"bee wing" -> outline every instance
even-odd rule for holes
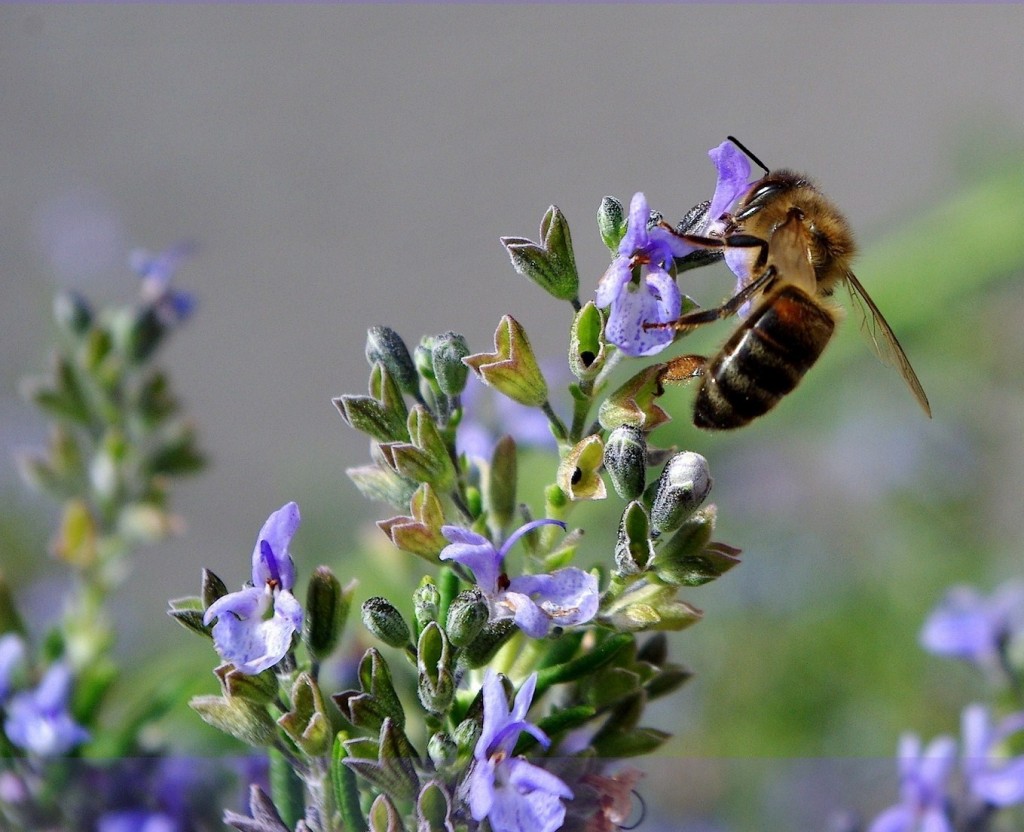
[[[897,338],[881,312],[852,272],[846,272],[845,278],[853,304],[859,311],[862,317],[861,330],[866,333],[876,354],[882,362],[896,367],[926,414],[931,418],[931,408],[922,386]]]

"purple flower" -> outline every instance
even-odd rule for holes
[[[175,820],[162,813],[138,809],[136,810],[123,810],[107,812],[97,819],[97,832],[179,832],[180,826]]]
[[[68,702],[72,680],[70,671],[64,663],[58,662],[51,666],[35,690],[19,693],[13,696],[7,706],[7,717],[4,728],[8,738],[15,745],[41,757],[61,756],[89,739],[89,733],[73,719],[68,710]]]
[[[650,212],[644,193],[636,193],[631,200],[626,232],[619,244],[618,253],[599,281],[596,292],[596,305],[601,308],[610,307],[605,331],[606,339],[630,356],[652,355],[662,350],[674,340],[675,332],[670,329],[644,330],[644,323],[663,323],[678,319],[681,308],[681,296],[674,279],[667,270],[674,266],[674,258],[689,254],[693,248],[660,226],[649,227]]]
[[[190,241],[183,241],[162,252],[156,254],[144,249],[133,250],[129,256],[129,265],[141,278],[140,293],[144,303],[153,305],[164,322],[169,325],[183,322],[193,313],[196,305],[196,298],[190,293],[172,288],[171,282],[176,272],[183,262],[194,254],[196,246]]]
[[[483,684],[483,706],[484,714],[482,732],[474,751],[475,762],[464,788],[472,816],[477,822],[487,818],[493,832],[553,832],[561,827],[566,814],[562,799],[573,799],[573,793],[561,779],[520,757],[511,756],[520,733],[524,731],[534,736],[545,748],[551,743],[545,733],[525,719],[533,698],[537,677],[535,672],[522,684],[510,711],[502,682],[493,669],[488,669]]]
[[[218,599],[206,611],[203,622],[208,625],[214,618],[213,636],[217,652],[244,674],[255,675],[278,663],[290,649],[292,637],[302,626],[303,614],[301,607],[291,592],[295,578],[294,565],[288,550],[289,543],[300,523],[299,507],[291,502],[270,515],[260,532],[252,556],[252,585]]]
[[[991,724],[989,712],[983,705],[970,705],[962,712],[963,770],[970,793],[986,804],[1001,808],[1024,802],[1024,755],[1008,758],[999,748],[1007,738],[1024,730],[1024,711],[1007,716],[997,727]]]
[[[949,737],[937,737],[924,750],[918,737],[908,734],[901,738],[898,755],[900,775],[900,802],[886,810],[873,821],[867,832],[955,832],[949,817],[947,794],[947,783],[956,758],[956,743]]]
[[[471,570],[478,586],[488,600],[491,621],[512,618],[522,631],[532,638],[545,637],[552,625],[570,626],[587,622],[597,613],[599,599],[597,578],[575,567],[562,568],[550,574],[525,575],[510,579],[502,569],[505,555],[522,535],[541,525],[548,524],[565,525],[559,521],[544,519],[530,522],[520,527],[497,550],[491,541],[481,535],[457,526],[443,525],[441,532],[450,543],[440,553],[441,560],[453,560]]]
[[[995,668],[1000,667],[1000,657],[1009,640],[1024,633],[1024,583],[1008,582],[998,588],[988,597],[983,596],[972,587],[958,586],[951,589],[925,622],[920,637],[923,648],[937,655],[962,659],[984,667]]]
[[[500,394],[471,375],[461,396],[464,415],[456,434],[456,451],[472,458],[490,460],[499,437],[506,434],[512,436],[519,447],[540,447],[554,450],[557,444],[551,431],[548,418],[541,409],[520,404]],[[552,380],[559,375],[559,369],[542,366],[545,377]]]
[[[726,141],[708,152],[716,167],[718,174],[716,189],[709,208],[709,224],[703,232],[705,236],[722,236],[730,210],[739,198],[749,190],[751,166],[748,157],[732,141]],[[724,259],[737,278],[736,292],[742,289],[750,279],[751,264],[756,254],[755,248],[725,248]],[[739,311],[745,317],[751,305],[749,301]]]
[[[11,681],[16,669],[23,661],[25,650],[24,643],[20,637],[12,632],[0,636],[0,706],[5,701],[11,690]]]

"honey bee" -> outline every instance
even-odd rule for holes
[[[714,356],[684,355],[670,361],[662,375],[665,382],[701,378],[694,408],[694,425],[709,430],[739,428],[769,411],[798,384],[829,343],[843,310],[830,299],[838,283],[846,284],[879,359],[896,367],[926,414],[932,416],[928,399],[892,329],[849,267],[856,248],[848,223],[835,205],[805,176],[789,170],[770,171],[736,139],[728,138],[766,172],[739,200],[734,213],[721,216],[706,236],[685,233],[687,229],[662,226],[701,250],[723,252],[735,248],[738,258],[747,253],[749,278],[734,296],[718,307],[691,312],[669,323],[648,325],[684,331],[750,309],[742,324]]]

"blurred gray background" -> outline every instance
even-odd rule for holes
[[[215,568],[232,586],[244,580],[253,537],[268,513],[290,499],[299,500],[320,552],[296,540],[303,563],[330,562],[343,574],[346,554],[361,548],[376,515],[344,477],[344,468],[364,461],[368,444],[340,420],[330,397],[365,390],[364,334],[368,324],[388,323],[414,344],[421,335],[459,329],[478,352],[489,349],[495,324],[507,312],[524,322],[541,356],[563,351],[568,313],[512,272],[498,236],[534,236],[545,207],[556,202],[571,221],[585,298],[608,263],[593,221],[601,197],[645,191],[652,205],[674,218],[711,193],[715,173],[705,153],[732,132],[770,164],[813,172],[868,243],[944,196],[950,166],[972,136],[1019,142],[1024,110],[1021,76],[1024,17],[1019,6],[697,6],[131,6],[7,6],[0,9],[0,282],[0,431],[5,459],[18,446],[43,442],[43,430],[17,395],[18,378],[45,367],[52,291],[70,285],[97,299],[128,299],[136,289],[124,257],[136,245],[158,250],[186,237],[198,240],[202,250],[180,271],[177,285],[199,296],[199,311],[163,356],[215,463],[208,472],[179,486],[172,503],[189,524],[182,538],[144,553],[125,592],[128,651],[155,637],[172,643],[181,637],[163,617],[166,597],[194,593],[202,565]],[[894,374],[878,373],[870,382],[893,392],[894,407],[879,416],[884,429],[917,431],[921,417]],[[737,539],[728,519],[747,511],[741,482],[720,479],[721,537],[749,549],[756,539]],[[44,547],[54,515],[48,503],[10,487],[13,508],[43,517],[38,540]],[[855,446],[824,475],[842,479],[861,459]],[[941,365],[915,357],[926,389],[937,385]],[[729,281],[719,272],[703,302],[722,297]],[[905,275],[926,294],[929,274]],[[895,737],[882,737],[876,753],[888,754]],[[4,480],[13,483],[14,467],[3,463]]]

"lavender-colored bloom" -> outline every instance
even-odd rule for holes
[[[510,711],[501,679],[492,669],[488,669],[483,684],[483,706],[484,714],[482,732],[474,751],[475,762],[465,786],[465,792],[473,818],[480,822],[486,817],[493,832],[553,832],[561,827],[566,814],[562,799],[573,799],[573,793],[561,779],[524,759],[510,756],[521,732],[525,731],[535,737],[545,748],[551,743],[543,731],[525,720],[532,701],[538,674],[533,674],[522,684]]]
[[[160,253],[154,253],[144,249],[133,250],[129,256],[129,266],[141,277],[140,293],[144,303],[152,304],[167,325],[184,322],[195,311],[196,300],[193,294],[172,288],[171,282],[180,265],[194,254],[196,246],[190,240],[179,243]]]
[[[970,705],[962,712],[963,770],[970,793],[986,804],[1002,808],[1024,802],[1024,755],[1008,758],[999,748],[1007,738],[1024,730],[1024,711],[1007,716],[998,726],[993,726],[987,709],[980,705]]]
[[[123,810],[108,812],[99,817],[97,821],[97,832],[180,832],[181,827],[175,820],[162,813],[139,809],[137,810]]]
[[[886,810],[873,821],[867,832],[954,832],[947,805],[948,780],[956,758],[956,745],[952,738],[944,736],[935,739],[924,750],[918,737],[908,734],[901,738],[899,750],[900,790],[900,802]]]
[[[4,702],[11,691],[11,681],[16,669],[23,661],[25,650],[24,642],[17,634],[8,633],[0,637],[0,706]]]
[[[465,414],[456,434],[456,452],[475,459],[490,460],[499,437],[506,434],[512,436],[519,447],[534,447],[555,449],[557,444],[551,431],[548,418],[541,409],[520,404],[500,394],[471,375],[461,396],[461,402]],[[560,373],[560,368],[541,366],[545,377],[553,381]]]
[[[923,647],[934,654],[961,659],[989,668],[999,667],[1001,653],[1010,639],[1024,633],[1024,585],[1019,582],[1007,582],[995,590],[991,596],[985,597],[972,587],[958,586],[951,589],[925,622],[920,638]]]
[[[673,341],[675,334],[671,329],[644,330],[644,323],[665,323],[680,317],[681,296],[674,279],[668,272],[676,258],[690,253],[693,248],[660,226],[649,227],[650,211],[644,193],[636,193],[631,200],[626,232],[619,244],[618,253],[599,281],[596,292],[596,305],[601,308],[610,307],[605,332],[606,339],[630,356],[646,356],[659,352]],[[634,280],[634,269],[639,269],[639,280]]]
[[[450,543],[440,553],[441,560],[453,560],[471,570],[479,588],[488,600],[491,621],[512,618],[522,631],[532,638],[541,638],[548,633],[552,625],[569,626],[585,623],[596,615],[599,600],[597,578],[575,567],[562,568],[550,574],[525,575],[510,579],[503,571],[503,562],[506,554],[522,535],[541,525],[548,524],[565,525],[559,521],[544,519],[522,525],[498,548],[482,535],[457,526],[443,525],[441,532]]]
[[[203,622],[208,625],[214,618],[213,636],[217,652],[244,674],[255,675],[278,663],[290,649],[292,637],[302,626],[303,611],[291,591],[294,585],[295,571],[288,546],[300,522],[299,507],[292,501],[270,515],[260,532],[252,556],[252,585],[218,599],[206,611]]]
[[[7,717],[4,728],[8,738],[15,745],[41,757],[61,756],[89,739],[89,733],[73,719],[68,710],[68,704],[72,679],[69,668],[61,661],[51,666],[36,689],[19,693],[13,696],[7,706]]]

